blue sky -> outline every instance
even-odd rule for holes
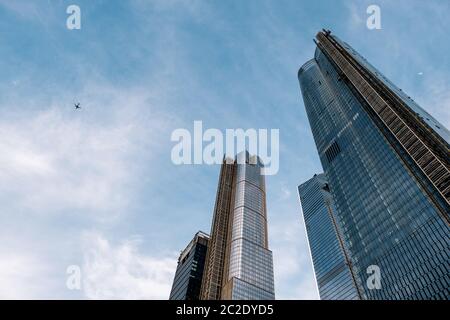
[[[449,58],[450,1],[271,1],[255,0],[237,1],[115,0],[76,1],[0,0],[0,294],[0,298],[168,298],[178,255],[197,230],[209,232],[219,171],[218,165],[175,166],[171,161],[171,132],[178,128],[193,129],[193,120],[202,120],[205,128],[280,128],[280,171],[266,179],[270,246],[274,255],[276,298],[293,299],[316,299],[317,292],[295,187],[321,170],[296,78],[298,68],[314,55],[313,37],[321,28],[328,28],[351,45],[444,125],[450,128],[450,62]],[[66,9],[69,4],[79,4],[82,15],[82,30],[68,30]],[[68,290],[66,269],[70,264],[82,267],[82,290]],[[382,30],[368,30],[366,9],[372,3],[381,7]],[[82,102],[81,112],[73,111],[73,102]]]

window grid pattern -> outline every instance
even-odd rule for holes
[[[247,164],[237,164],[235,185],[234,204],[232,219],[232,232],[231,236],[228,281],[232,281],[232,297],[242,299],[274,299],[274,290],[273,263],[272,252],[268,250],[264,176],[261,175],[261,167],[257,164]]]
[[[345,74],[354,86],[364,98],[382,121],[428,178],[450,205],[450,169],[425,144],[396,112],[393,107],[389,105],[389,102],[384,100],[381,96],[352,64],[331,44],[330,40],[321,33],[317,36],[320,41],[320,45],[324,47],[327,53],[330,54],[334,61]]]
[[[226,164],[225,161],[222,165],[220,175],[218,186],[215,206],[213,220],[211,228],[211,235],[208,247],[204,273],[202,283],[200,296],[202,300],[220,300],[222,291],[225,268],[225,258],[228,239],[228,225],[230,217],[230,210],[233,187],[233,181],[236,168],[236,164]]]
[[[191,246],[189,252],[183,252],[179,259],[172,287],[169,300],[199,300],[205,262],[208,240],[206,237],[196,236],[188,247]]]
[[[330,213],[335,215],[335,211],[331,195],[326,189],[328,185],[324,174],[318,174],[298,187],[299,193],[308,240],[319,292],[321,300],[350,300],[359,299],[358,292],[345,256],[344,249],[340,245],[337,234],[330,217]]]
[[[233,278],[233,288],[232,299],[235,300],[273,300],[273,294],[251,284],[236,278]]]
[[[315,62],[309,61],[307,67],[300,70],[299,78],[307,112],[320,158],[330,185],[341,230],[352,261],[352,267],[357,284],[365,299],[450,299],[450,233],[449,226],[444,220],[428,195],[406,168],[398,155],[348,86],[321,50],[317,48]],[[367,275],[366,270],[369,265],[378,265],[382,273],[382,288],[378,290],[369,290],[366,285]],[[324,152],[334,141],[338,141],[341,151],[339,156],[329,163]],[[323,85],[317,85],[320,79]]]

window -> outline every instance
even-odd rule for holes
[[[341,150],[337,141],[334,141],[328,148],[325,152],[325,154],[329,163],[331,163],[336,157],[339,154]]]

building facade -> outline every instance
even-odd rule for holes
[[[273,266],[272,252],[268,248],[267,221],[265,186],[265,180],[261,172],[263,166],[259,158],[249,156],[248,151],[239,154],[235,160],[225,159],[221,167],[211,232],[211,238],[207,253],[207,258],[201,292],[201,299],[210,300],[271,300],[275,298],[274,291]]]
[[[326,30],[317,34],[315,57],[300,68],[298,76],[308,117],[318,151],[333,197],[340,229],[351,260],[351,267],[362,299],[450,299],[450,132],[420,107],[347,44]],[[380,286],[370,285],[375,272],[380,280]]]
[[[358,300],[360,296],[350,265],[351,261],[348,256],[347,250],[339,229],[332,196],[330,192],[329,185],[324,174],[318,174],[302,184],[298,187],[298,191],[302,209],[315,275],[320,297],[323,300]]]
[[[200,292],[204,269],[206,255],[209,239],[209,235],[199,231],[194,237],[188,245],[181,253],[178,260],[178,264],[175,275],[170,295],[169,300],[199,300]]]

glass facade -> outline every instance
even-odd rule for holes
[[[233,162],[229,163],[225,160],[221,167],[219,181],[217,191],[212,224],[211,229],[211,236],[208,248],[204,274],[200,296],[202,300],[218,300],[222,299],[222,291],[226,270],[227,253],[229,233],[229,228],[231,211],[230,209],[232,201],[233,191],[233,182],[235,174],[236,166]]]
[[[211,271],[209,277],[205,278],[202,288],[203,298],[208,299],[241,300],[269,300],[274,299],[274,286],[272,253],[268,248],[265,184],[264,177],[261,173],[263,166],[259,159],[251,158],[247,152],[238,155],[239,162],[235,161],[232,165],[224,163],[222,167],[218,195],[224,195],[216,198],[216,207],[212,230],[212,240],[221,237],[219,245],[209,248],[207,266]],[[214,278],[214,271],[221,274],[220,283],[209,280]],[[224,208],[223,204],[226,204],[226,209],[218,211],[219,208]],[[224,175],[225,171],[233,172],[229,175]],[[231,186],[230,192],[223,191]]]
[[[448,130],[424,111],[409,97],[396,87],[346,43],[325,31],[319,33],[315,58],[307,62],[299,71],[299,81],[308,117],[323,168],[329,183],[335,206],[337,219],[351,262],[352,270],[362,299],[450,299],[450,233],[449,222],[450,168]],[[379,266],[381,280],[381,288],[373,288],[367,284],[371,277],[370,266]]]
[[[319,174],[299,186],[298,190],[302,208],[313,265],[320,296],[321,300],[355,300],[359,299],[359,294],[350,266],[350,260],[338,226],[333,200],[330,192],[329,185],[324,174]]]
[[[170,295],[169,300],[199,300],[201,286],[208,243],[209,236],[202,232],[198,232],[186,248],[182,251],[178,260],[178,264],[173,283]]]

